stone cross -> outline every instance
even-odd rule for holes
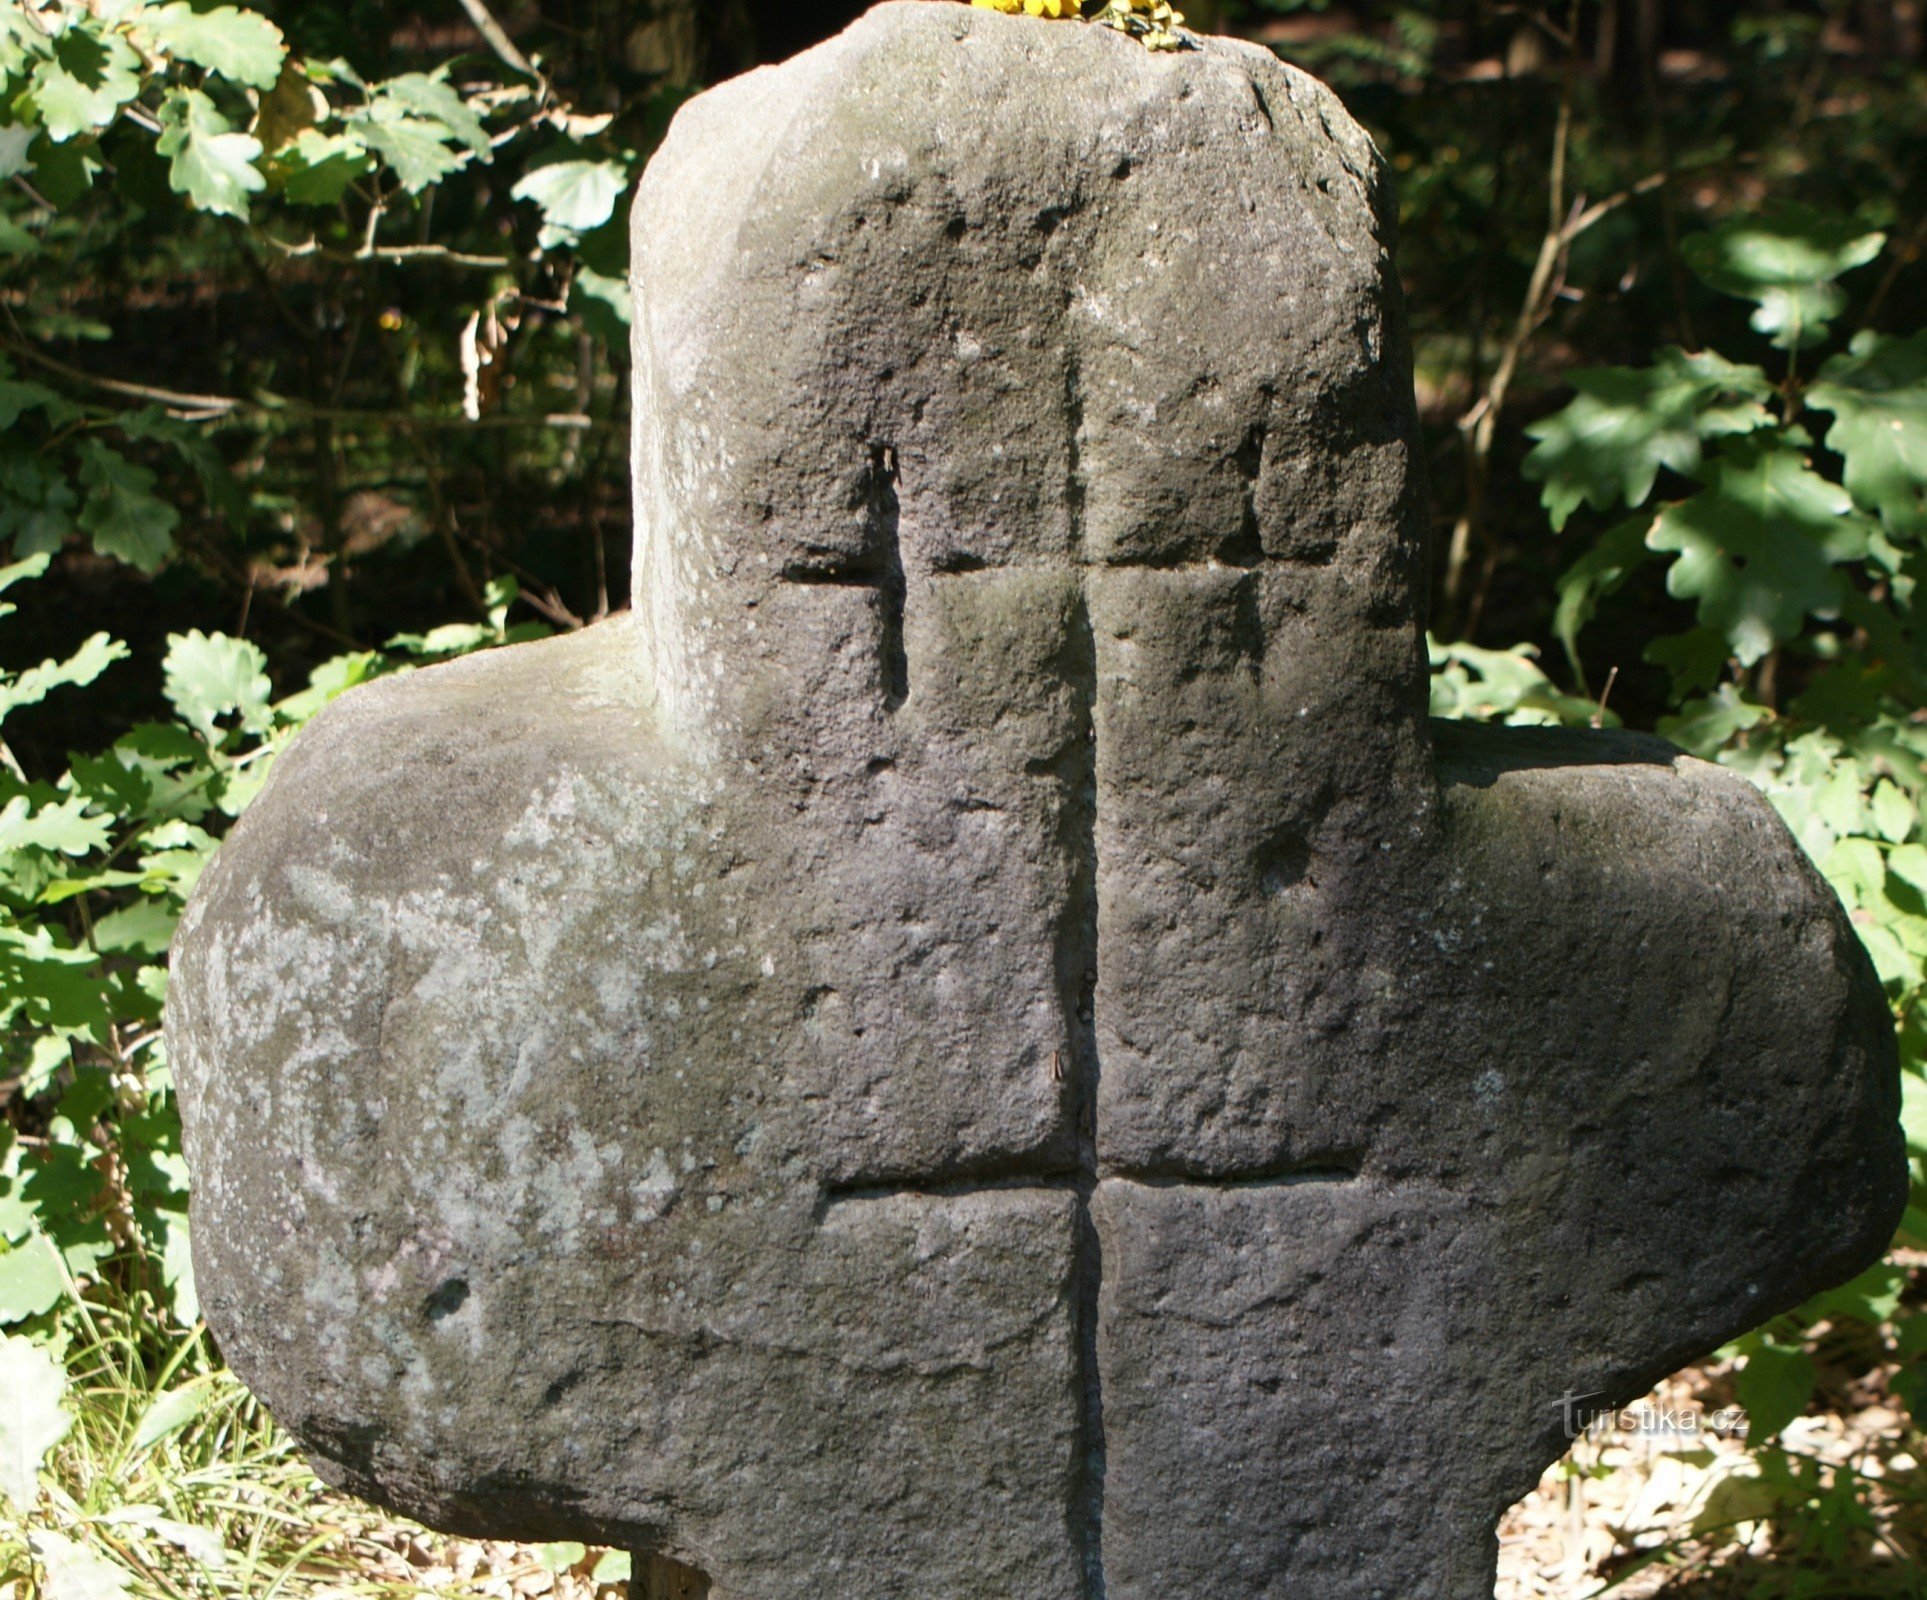
[[[1838,904],[1750,788],[1651,739],[1428,725],[1420,624],[1426,516],[1382,165],[1330,92],[1248,44],[1153,55],[1114,33],[941,4],[888,3],[820,49],[714,89],[682,110],[635,203],[636,603],[610,624],[358,689],[297,740],[208,873],[177,943],[168,1034],[187,1112],[200,1292],[225,1354],[334,1482],[451,1530],[620,1544],[639,1552],[638,1592],[732,1600],[1418,1600],[1491,1595],[1496,1518],[1565,1447],[1573,1407],[1606,1406],[1877,1255],[1904,1193],[1889,1015]]]

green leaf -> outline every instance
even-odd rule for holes
[[[154,792],[154,782],[147,773],[110,753],[99,757],[74,756],[70,758],[70,780],[76,792],[105,808],[127,812],[137,812],[146,807]]]
[[[27,228],[16,218],[0,215],[0,257],[9,256],[23,258],[36,254],[40,247],[40,237]]]
[[[591,1572],[591,1581],[599,1586],[630,1582],[632,1575],[632,1558],[628,1552],[619,1550],[609,1550],[600,1555]]]
[[[349,119],[348,130],[393,169],[407,191],[414,193],[431,186],[475,159],[487,160],[493,151],[485,128],[473,109],[442,78],[411,72],[374,87],[369,105]]]
[[[42,1035],[34,1040],[30,1048],[28,1066],[20,1081],[18,1092],[22,1098],[32,1098],[46,1091],[57,1072],[72,1063],[72,1049],[69,1041],[57,1035]],[[20,1235],[8,1233],[9,1240],[17,1239]]]
[[[44,554],[36,554],[0,568],[0,594],[20,583],[44,576],[50,564],[50,558]]]
[[[58,1253],[44,1234],[35,1229],[22,1243],[0,1253],[0,1325],[6,1325],[44,1314],[59,1302],[65,1292],[65,1282]]]
[[[466,164],[470,158],[468,152],[449,148],[450,131],[439,122],[418,118],[390,101],[379,101],[350,120],[353,134],[387,163],[409,193],[416,193],[437,183]]]
[[[565,1572],[586,1558],[587,1550],[583,1544],[571,1540],[540,1545],[537,1550],[537,1563],[544,1570],[551,1573]]]
[[[17,795],[0,808],[0,852],[34,848],[77,857],[105,849],[111,836],[111,818],[89,814],[90,801],[78,796],[35,808],[25,795]]]
[[[1617,591],[1633,568],[1651,558],[1644,539],[1652,520],[1650,516],[1637,516],[1617,525],[1599,539],[1598,543],[1558,580],[1554,630],[1576,675],[1585,681],[1578,650],[1578,634],[1596,613],[1598,599]]]
[[[57,1219],[48,1231],[50,1240],[61,1256],[67,1275],[78,1283],[94,1277],[100,1264],[113,1256],[116,1247],[103,1219],[77,1221],[70,1219]]]
[[[1901,1075],[1901,1124],[1906,1144],[1909,1150],[1918,1156],[1927,1154],[1927,1082],[1913,1072],[1903,1071]]]
[[[201,764],[205,757],[204,747],[190,734],[175,724],[150,722],[138,725],[116,742],[113,748],[115,755],[134,765],[164,770]]]
[[[29,1547],[46,1572],[41,1600],[131,1600],[128,1584],[132,1576],[116,1562],[79,1543],[51,1531],[35,1528],[28,1532]]]
[[[543,211],[544,223],[538,242],[542,250],[552,249],[608,221],[628,183],[623,164],[613,161],[570,160],[552,163],[527,173],[510,190],[513,199],[533,202]]]
[[[1537,648],[1523,643],[1510,650],[1489,650],[1461,642],[1446,645],[1427,639],[1433,671],[1430,695],[1431,715],[1443,718],[1502,722],[1513,725],[1587,725],[1597,709],[1590,702],[1560,693],[1536,663]]]
[[[63,661],[48,660],[24,671],[10,681],[0,677],[0,721],[20,707],[37,703],[56,688],[66,686],[83,686],[92,682],[110,665],[129,656],[127,646],[98,632],[86,640],[74,654]]]
[[[193,1270],[188,1218],[177,1212],[161,1209],[138,1208],[137,1213],[150,1237],[158,1242],[154,1253],[160,1261],[163,1284],[168,1293],[171,1313],[176,1324],[182,1327],[192,1327],[201,1317]]]
[[[0,538],[12,537],[15,555],[42,558],[58,548],[73,525],[73,512],[79,500],[61,468],[26,450],[0,448]]]
[[[116,1247],[104,1220],[74,1221],[70,1219],[58,1223],[49,1230],[52,1242],[59,1251],[69,1276],[78,1282],[94,1277],[100,1264],[114,1255]]]
[[[1845,308],[1846,296],[1834,281],[1844,273],[1875,260],[1886,242],[1884,233],[1863,231],[1848,219],[1823,214],[1803,205],[1781,203],[1733,218],[1717,229],[1683,240],[1680,251],[1690,268],[1714,290],[1757,303],[1751,325],[1781,349],[1796,349],[1822,341],[1827,324]]]
[[[1889,853],[1887,863],[1889,872],[1927,899],[1927,848],[1918,843],[1902,844]]]
[[[1894,1316],[1907,1286],[1908,1269],[1890,1260],[1884,1260],[1867,1269],[1846,1284],[1823,1292],[1802,1306],[1800,1314],[1803,1320],[1851,1318],[1875,1326],[1886,1323]]]
[[[626,278],[605,275],[584,264],[578,266],[571,284],[570,310],[582,318],[592,334],[618,346],[622,343],[632,322],[633,310],[631,292]]]
[[[1927,330],[1903,340],[1865,330],[1854,339],[1849,353],[1836,355],[1824,364],[1806,397],[1807,405],[1835,416],[1825,443],[1843,459],[1845,485],[1860,504],[1876,511],[1895,538],[1927,540]]]
[[[307,688],[284,698],[275,707],[277,723],[296,728],[304,725],[323,708],[348,690],[379,675],[388,665],[376,651],[361,651],[334,657],[314,669]]]
[[[0,1173],[0,1238],[9,1247],[29,1238],[33,1232],[37,1210],[20,1191],[16,1145],[10,1153],[6,1171]],[[31,1095],[22,1093],[19,1098],[26,1099]]]
[[[220,1569],[226,1565],[230,1554],[217,1531],[167,1518],[155,1518],[149,1525],[155,1535],[178,1547],[194,1562],[209,1569]]]
[[[147,1505],[120,1506],[93,1519],[105,1525],[132,1525],[176,1546],[197,1563],[210,1568],[218,1569],[225,1566],[230,1555],[217,1532],[163,1517],[154,1507]]]
[[[311,128],[300,131],[279,153],[277,159],[284,194],[292,203],[332,207],[356,179],[373,170],[375,163],[362,139],[351,134],[326,134]]]
[[[249,214],[248,196],[265,188],[267,181],[252,163],[263,154],[260,142],[251,135],[237,132],[203,92],[196,89],[171,90],[160,109],[162,129],[155,148],[171,161],[169,184],[198,210],[246,221]]]
[[[1526,430],[1538,443],[1522,463],[1526,477],[1546,484],[1541,496],[1556,532],[1582,503],[1606,511],[1621,502],[1636,507],[1646,501],[1661,467],[1689,475],[1701,463],[1703,440],[1765,427],[1771,419],[1761,403],[1772,396],[1772,387],[1759,367],[1731,363],[1713,352],[1693,354],[1667,346],[1650,367],[1581,369],[1570,376],[1578,397],[1565,408]]]
[[[27,171],[32,165],[28,151],[42,130],[32,123],[18,123],[0,127],[0,179],[10,178]]]
[[[120,34],[101,31],[98,23],[89,18],[66,28],[52,44],[51,53],[38,62],[31,79],[27,96],[50,140],[61,143],[106,126],[140,92],[141,57]]]
[[[1798,636],[1804,614],[1837,615],[1843,588],[1833,565],[1865,553],[1869,529],[1844,489],[1813,472],[1799,452],[1777,438],[1736,440],[1699,474],[1707,486],[1702,492],[1662,510],[1647,536],[1648,547],[1677,556],[1666,577],[1669,594],[1696,601],[1699,623],[1723,634],[1741,665],[1751,665],[1781,643]]]
[[[251,642],[220,634],[208,635],[194,629],[186,634],[170,634],[164,664],[164,694],[186,723],[211,743],[219,742],[218,718],[238,713],[243,727],[262,732],[270,725],[269,702],[272,690],[263,652]]]
[[[38,1474],[48,1453],[69,1431],[74,1420],[62,1404],[67,1390],[66,1372],[47,1350],[23,1337],[10,1336],[0,1341],[0,1492],[22,1514],[31,1508],[39,1495]]]
[[[498,634],[488,623],[445,623],[424,634],[397,634],[386,641],[386,649],[424,658],[443,657],[470,653],[500,641]]]
[[[259,90],[273,88],[287,54],[286,41],[278,28],[263,16],[228,5],[202,11],[178,0],[140,13],[139,24],[169,55],[205,67],[233,81]]]
[[[486,159],[491,153],[490,140],[480,117],[441,76],[410,72],[377,85],[373,92],[377,104],[387,102],[441,125],[474,155]]]
[[[1683,633],[1656,640],[1645,648],[1642,659],[1667,669],[1671,682],[1671,692],[1676,699],[1713,690],[1725,674],[1730,658],[1726,639],[1720,632],[1706,628],[1692,628]]]
[[[1811,1357],[1803,1347],[1780,1344],[1764,1338],[1750,1351],[1735,1380],[1737,1397],[1748,1415],[1747,1445],[1755,1450],[1780,1433],[1785,1426],[1803,1414],[1814,1390],[1815,1372]]]
[[[212,841],[204,849],[188,850],[167,850],[144,853],[140,858],[143,887],[150,893],[168,893],[183,902],[191,894],[212,855]]]
[[[102,167],[93,142],[60,144],[44,139],[36,145],[33,183],[36,190],[58,209],[66,209],[89,190]]]
[[[202,1378],[164,1392],[156,1398],[143,1414],[134,1434],[131,1447],[137,1453],[191,1425],[204,1411],[213,1395],[209,1379]]]
[[[156,571],[173,548],[172,530],[179,524],[179,514],[153,494],[156,476],[95,439],[81,444],[80,479],[89,492],[77,519],[101,554],[121,560],[146,573]]]
[[[1893,782],[1883,777],[1874,789],[1871,798],[1871,812],[1874,825],[1882,838],[1896,844],[1906,839],[1919,820],[1918,806]]]
[[[1743,701],[1733,684],[1720,685],[1712,695],[1689,701],[1678,716],[1660,719],[1657,733],[1692,754],[1709,759],[1732,742],[1737,735],[1753,728],[1773,715],[1767,708]]]
[[[38,383],[9,380],[0,380],[0,431],[12,428],[25,411],[46,406],[59,398],[54,391]]]
[[[121,413],[117,421],[124,436],[131,441],[157,441],[165,444],[193,470],[201,486],[209,509],[219,513],[234,533],[244,532],[248,518],[248,500],[206,428],[167,416],[158,406],[150,405],[135,411]]]
[[[47,34],[27,19],[23,8],[10,7],[0,11],[0,76],[20,76],[33,61],[46,55],[51,47]]]
[[[158,955],[166,950],[178,919],[178,911],[158,899],[143,898],[124,908],[99,918],[94,926],[93,944],[103,955],[131,952]]]

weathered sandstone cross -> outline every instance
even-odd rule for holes
[[[333,1479],[444,1527],[635,1548],[640,1591],[745,1600],[1465,1600],[1492,1592],[1494,1519],[1564,1447],[1562,1399],[1608,1404],[1875,1255],[1904,1188],[1887,1012],[1838,905],[1750,789],[1651,740],[1428,726],[1419,626],[1424,530],[1411,391],[1377,157],[1328,92],[1254,48],[1222,43],[1156,57],[1114,34],[939,4],[886,4],[823,49],[703,95],[681,113],[636,203],[636,607],[616,623],[357,690],[298,740],[209,873],[178,941],[168,1034],[188,1110],[202,1296],[226,1354]]]

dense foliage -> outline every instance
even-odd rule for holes
[[[207,5],[201,0],[14,0],[0,20],[0,629],[0,1582],[21,1578],[62,1600],[235,1591],[292,1581],[316,1511],[281,1442],[227,1378],[196,1328],[177,1122],[158,1023],[169,933],[202,865],[292,733],[330,698],[375,675],[602,615],[625,586],[623,195],[681,98],[705,80],[833,30],[855,6],[696,0]],[[1901,1038],[1917,1200],[1881,1267],[1739,1342],[1728,1378],[1751,1416],[1749,1500],[1698,1529],[1702,1563],[1766,1538],[1779,1560],[1743,1578],[1760,1595],[1914,1592],[1927,1383],[1927,837],[1927,656],[1915,610],[1927,552],[1927,40],[1918,6],[1813,0],[1750,7],[1574,0],[1543,9],[1470,1],[1229,0],[1186,7],[1329,77],[1376,133],[1402,180],[1403,256],[1438,505],[1434,709],[1440,715],[1645,725],[1759,783],[1842,895],[1885,983]],[[1879,1460],[1847,1466],[1802,1454],[1788,1428],[1807,1409],[1882,1404],[1897,1412]],[[1123,0],[1105,9],[1171,26],[1170,8]]]

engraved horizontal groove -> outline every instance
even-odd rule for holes
[[[1286,572],[1326,564],[1301,557],[1254,556],[1114,555],[1085,560],[1034,556],[1020,561],[997,561],[970,554],[938,556],[920,575],[931,579],[991,580],[1009,577],[1028,578],[1044,573],[1085,575],[1124,572],[1155,572],[1172,574]],[[887,576],[885,567],[864,556],[830,563],[796,559],[777,570],[780,581],[794,585],[866,588],[876,588]]]
[[[1361,1175],[1357,1163],[1325,1161],[1251,1170],[1208,1173],[1193,1170],[1105,1168],[1099,1183],[1117,1181],[1158,1188],[1206,1188],[1216,1190],[1249,1189],[1310,1184],[1348,1183],[1358,1181]]]
[[[1060,1169],[968,1175],[949,1179],[880,1181],[865,1180],[822,1186],[819,1197],[819,1213],[835,1206],[905,1197],[935,1199],[957,1199],[986,1193],[1033,1190],[1058,1190],[1075,1193],[1080,1175],[1075,1167],[1067,1166]]]
[[[1090,1188],[1090,1180],[1073,1167],[1059,1169],[990,1173],[935,1180],[856,1181],[825,1186],[820,1190],[819,1213],[834,1206],[907,1197],[930,1199],[956,1199],[987,1193],[1030,1190],[1077,1191]],[[1217,1191],[1356,1182],[1362,1176],[1356,1164],[1323,1162],[1218,1174],[1187,1170],[1107,1168],[1099,1176],[1096,1183],[1121,1182],[1155,1188],[1197,1188]]]

